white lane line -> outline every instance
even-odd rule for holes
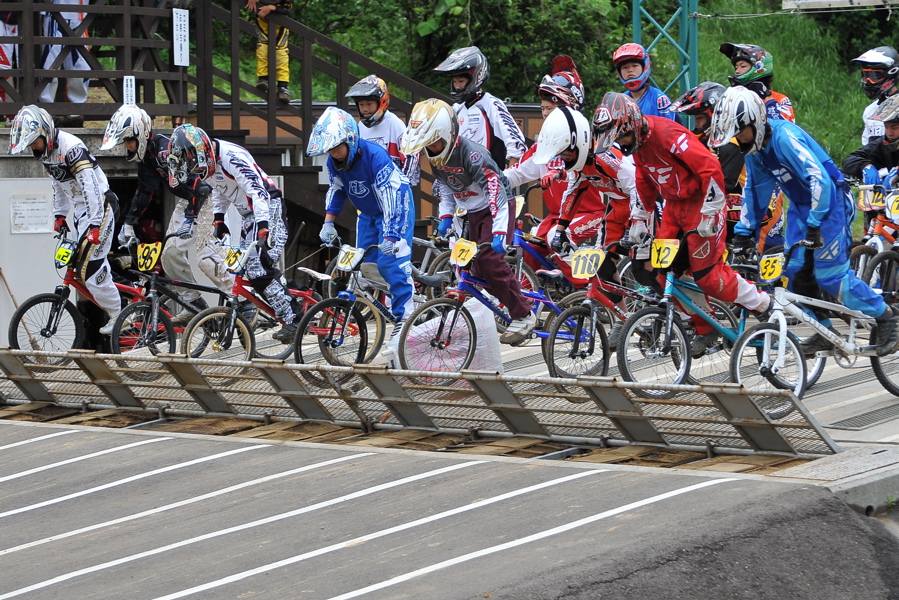
[[[9,475],[0,477],[0,483],[66,465],[124,450],[148,444],[173,439],[171,438],[154,438],[105,450],[70,459]]]
[[[452,516],[487,506],[504,500],[605,471],[601,470],[591,470],[512,491],[495,497],[479,500],[469,504],[407,523],[378,531],[349,540],[239,573],[227,577],[155,599],[156,600],[172,600],[205,591],[241,580],[256,575],[269,572],[273,570],[342,549],[352,547],[360,543],[372,540]]]
[[[252,450],[267,447],[261,445],[257,446],[250,446],[176,464],[150,471],[70,494],[23,507],[0,513],[0,518],[22,513],[108,489],[171,471],[196,465]]]
[[[238,490],[306,471],[325,467],[361,457],[370,456],[375,453],[361,453],[346,456],[263,477],[226,488],[138,513],[44,538],[6,549],[0,551],[0,556],[84,533],[134,520],[219,496]]]
[[[560,526],[505,543],[480,550],[422,568],[364,588],[333,597],[327,600],[346,600],[395,585],[429,573],[491,554],[512,548],[558,534],[631,510],[689,492],[736,479],[716,479],[662,494],[613,509]]]
[[[311,512],[406,484],[476,465],[486,461],[472,461],[457,464],[372,487],[296,510],[213,532],[104,563],[75,571],[1,595],[0,600],[3,600],[41,589],[84,575],[96,572],[199,542],[255,527],[272,523],[295,516]]]
[[[19,446],[59,436],[66,435],[78,432],[80,430],[67,430],[21,441],[9,444],[4,446],[0,446],[0,451]]]

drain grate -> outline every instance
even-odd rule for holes
[[[899,404],[897,404],[866,412],[825,426],[829,428],[848,430],[862,430],[894,419],[899,418]]]

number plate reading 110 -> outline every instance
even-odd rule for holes
[[[605,257],[605,252],[600,249],[580,249],[572,255],[571,267],[572,277],[579,279],[589,279],[596,275]]]
[[[456,241],[451,254],[451,263],[463,267],[469,263],[477,253],[477,243],[469,240],[460,239]]]
[[[662,269],[670,267],[674,261],[680,244],[680,240],[674,239],[653,239],[651,254],[651,264],[654,268],[658,268]]]

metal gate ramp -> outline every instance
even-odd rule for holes
[[[734,384],[686,386],[659,385],[652,387],[593,376],[574,379],[499,375],[485,372],[440,373],[394,370],[378,367],[340,367],[321,364],[297,365],[268,360],[241,362],[193,359],[180,355],[139,356],[105,355],[87,351],[42,353],[0,348],[0,393],[7,404],[49,402],[59,406],[142,411],[171,416],[225,416],[267,421],[318,421],[370,431],[411,428],[449,433],[475,434],[481,438],[529,437],[568,444],[600,447],[638,445],[717,454],[766,454],[812,458],[838,453],[839,448],[792,393],[748,390]],[[771,420],[764,408],[789,402],[795,409],[781,420]],[[669,391],[660,398],[644,397],[649,389]]]

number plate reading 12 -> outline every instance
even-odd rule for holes
[[[469,240],[460,239],[455,242],[451,256],[451,263],[461,266],[466,266],[477,253],[477,243]]]
[[[238,267],[240,263],[241,258],[243,255],[243,250],[238,247],[230,247],[226,253],[225,262],[228,270],[232,270]]]
[[[137,264],[138,270],[146,272],[152,270],[155,266],[161,254],[162,246],[162,242],[156,242],[152,243],[143,243],[138,246],[137,253]]]
[[[573,278],[582,279],[589,279],[596,275],[605,257],[605,252],[600,249],[580,249],[572,255],[571,269]]]
[[[759,274],[762,281],[770,282],[778,280],[782,275],[785,258],[783,253],[772,254],[764,255],[759,262]]]
[[[680,244],[680,240],[674,239],[653,239],[651,255],[651,265],[655,268],[667,268],[671,266],[676,256]]]

